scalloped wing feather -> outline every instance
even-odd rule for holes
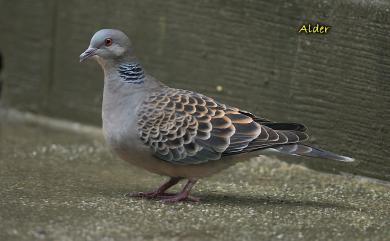
[[[166,87],[152,94],[144,101],[138,114],[138,126],[139,136],[144,143],[150,147],[157,157],[169,162],[185,164],[196,164],[219,159],[225,151],[230,150],[230,146],[234,146],[235,149],[240,150],[244,149],[253,140],[260,134],[261,128],[253,119],[246,115],[239,112],[239,110],[219,103],[208,97],[197,93],[185,90],[181,90]]]
[[[289,143],[296,143],[308,136],[302,132],[303,126],[298,124],[290,125],[284,123],[279,125],[262,118],[257,117],[248,112],[219,103],[208,97],[191,91],[163,87],[163,88],[153,93],[144,101],[138,114],[138,130],[139,136],[143,143],[149,146],[156,156],[161,159],[176,164],[197,164],[220,159],[222,155],[230,155],[253,151],[263,148]],[[271,127],[280,127],[281,130],[275,130]]]

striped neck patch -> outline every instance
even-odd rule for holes
[[[140,84],[144,83],[145,75],[144,71],[142,67],[139,63],[125,63],[127,64],[122,64],[118,67],[118,71],[119,75],[124,82],[129,83],[136,84]]]

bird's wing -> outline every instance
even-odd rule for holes
[[[138,130],[139,136],[144,143],[149,146],[156,156],[166,161],[178,164],[197,164],[219,159],[224,155],[230,155],[253,151],[264,148],[289,143],[295,143],[303,139],[305,134],[301,134],[302,125],[297,124],[279,123],[274,123],[245,111],[219,103],[208,97],[194,92],[164,87],[151,94],[143,103],[138,114]],[[272,129],[278,127],[282,130]]]

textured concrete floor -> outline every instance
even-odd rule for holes
[[[101,138],[91,135],[77,133],[13,121],[7,121],[3,118],[0,123],[0,240],[201,240],[390,240],[390,187],[355,178],[320,173],[295,165],[291,165],[272,159],[261,158],[237,165],[215,176],[201,181],[196,187],[194,194],[202,198],[201,203],[164,204],[157,201],[124,198],[125,192],[149,190],[158,185],[163,178],[137,169],[114,157],[106,148]]]

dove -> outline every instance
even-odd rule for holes
[[[299,123],[275,122],[230,105],[222,103],[208,96],[189,90],[171,88],[147,73],[134,52],[134,48],[128,36],[120,30],[112,29],[103,29],[96,32],[91,39],[89,47],[80,55],[80,62],[90,58],[96,60],[104,72],[104,85],[102,107],[102,126],[105,139],[112,150],[122,159],[136,166],[157,174],[168,177],[168,180],[155,190],[148,192],[128,193],[129,197],[153,198],[167,202],[192,201],[199,201],[199,198],[190,195],[190,191],[200,178],[207,177],[214,174],[239,162],[248,160],[252,157],[269,154],[269,153],[322,158],[351,163],[354,159],[317,148],[304,143],[308,138],[305,125]],[[169,188],[177,184],[183,179],[188,180],[181,191],[177,193],[167,192]]]

